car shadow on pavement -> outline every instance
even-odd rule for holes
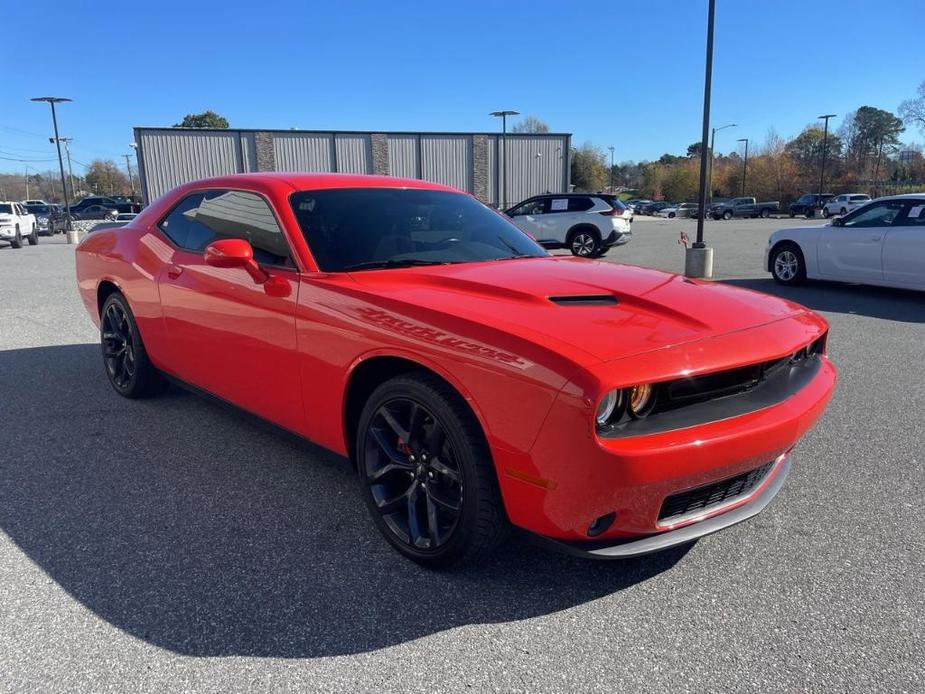
[[[482,564],[445,573],[424,570],[389,550],[367,516],[353,473],[342,459],[177,388],[152,401],[128,401],[117,397],[104,378],[97,345],[82,344],[0,351],[0,404],[6,412],[17,412],[21,426],[5,426],[0,435],[0,528],[46,573],[76,599],[107,622],[156,646],[193,656],[247,655],[298,658],[368,652],[466,624],[506,622],[548,614],[611,594],[671,568],[690,547],[617,563],[600,563],[549,553],[515,538]]]
[[[925,292],[899,289],[848,284],[811,281],[795,286],[782,286],[770,278],[753,279],[727,279],[724,283],[775,295],[798,303],[816,311],[852,314],[902,322],[925,323]]]

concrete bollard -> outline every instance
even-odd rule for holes
[[[711,279],[713,275],[713,249],[706,247],[693,247],[685,249],[685,268],[684,272],[685,276],[695,278]]]

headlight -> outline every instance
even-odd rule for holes
[[[598,426],[605,426],[611,419],[622,394],[620,390],[612,390],[606,394],[599,404],[596,415],[596,422]]]
[[[655,391],[650,384],[642,384],[631,387],[629,390],[629,412],[632,417],[637,418],[642,418],[649,414],[655,404]]]

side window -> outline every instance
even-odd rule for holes
[[[911,205],[907,212],[902,224],[910,226],[918,226],[925,227],[925,201],[921,200],[914,200],[909,204]]]
[[[586,211],[590,209],[594,206],[594,202],[590,198],[582,197],[568,198],[567,212],[577,212]]]
[[[902,211],[906,203],[902,201],[884,201],[884,202],[868,205],[845,217],[842,226],[849,227],[882,227],[891,225]]]
[[[545,209],[545,199],[539,199],[537,200],[529,201],[511,211],[511,216],[524,215],[539,215],[544,213]]]
[[[188,251],[201,252],[213,241],[229,238],[240,238],[248,241],[253,248],[255,259],[262,264],[295,267],[286,239],[266,201],[257,194],[241,191],[217,190],[192,194],[183,199],[160,223],[160,228],[175,244]]]

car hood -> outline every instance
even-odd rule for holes
[[[633,266],[561,256],[355,273],[351,277],[374,296],[403,303],[408,312],[435,311],[493,328],[564,351],[580,362],[607,361],[768,324],[807,311],[798,305],[776,297],[713,282],[693,280],[679,275]]]

